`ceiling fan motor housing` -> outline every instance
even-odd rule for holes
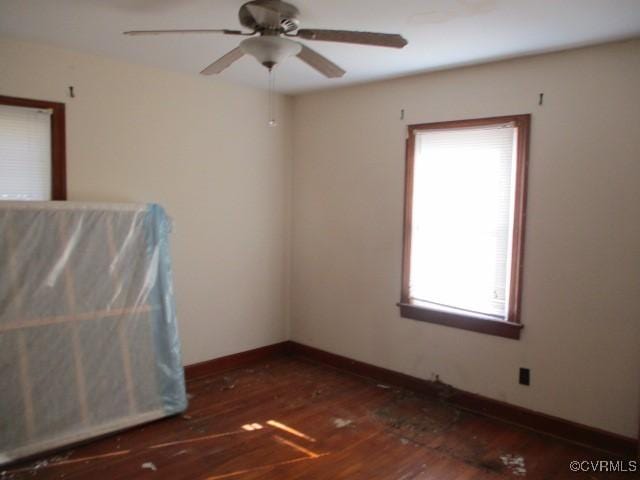
[[[258,32],[273,31],[280,33],[288,33],[298,29],[299,25],[298,17],[299,11],[294,5],[278,0],[253,0],[242,5],[239,11],[239,20],[242,25],[250,29]],[[256,17],[256,15],[250,10],[254,7],[258,7],[263,11],[268,11],[270,14],[261,19]]]

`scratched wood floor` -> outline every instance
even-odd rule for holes
[[[160,421],[44,458],[15,466],[0,473],[1,480],[34,479],[123,479],[254,480],[258,479],[449,480],[522,478],[551,480],[568,479],[633,478],[628,475],[600,474],[572,474],[568,468],[570,460],[603,459],[605,455],[450,407],[438,400],[418,395],[294,358],[282,358],[189,382],[190,407],[184,415]]]

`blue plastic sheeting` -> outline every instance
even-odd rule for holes
[[[159,205],[127,205],[62,202],[0,202],[0,464],[184,411],[187,405],[175,310],[169,248],[170,221]]]

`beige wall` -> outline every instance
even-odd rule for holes
[[[267,96],[264,92],[225,84],[219,80],[176,74],[33,44],[1,40],[0,45],[0,94],[66,102],[67,108],[68,176],[69,199],[78,200],[157,202],[164,206],[174,221],[172,245],[177,306],[185,363],[192,363],[285,340],[286,336],[287,275],[285,258],[288,253],[287,233],[290,149],[290,100],[280,98],[281,128],[266,127]],[[67,86],[74,85],[77,97],[72,99],[67,96]]]
[[[293,209],[292,339],[315,347],[427,379],[438,374],[443,381],[462,389],[625,435],[638,435],[640,364],[640,41],[634,41],[516,60],[300,96],[295,99]],[[520,342],[401,318],[395,305],[400,294],[404,158],[406,124],[523,113],[533,114],[522,320],[526,326]],[[518,367],[531,368],[532,386],[518,386]],[[537,105],[539,92],[545,92],[544,106]],[[405,109],[406,120],[400,121],[400,109]]]
[[[178,311],[185,363],[197,362],[291,338],[323,349],[424,378],[438,374],[443,381],[469,391],[630,436],[637,435],[640,373],[640,142],[640,90],[640,42],[627,42],[300,96],[292,109],[288,99],[280,98],[281,128],[265,127],[266,93],[211,80],[176,74],[32,44],[0,40],[0,94],[67,102],[69,189],[71,200],[153,201],[163,204],[175,221],[172,243]],[[519,342],[400,318],[395,303],[399,300],[405,131],[408,123],[531,112],[533,116],[523,304],[524,336]],[[531,387],[516,384],[519,366],[532,368]],[[75,86],[77,98],[67,98],[67,85]],[[539,92],[545,92],[545,105],[537,106]],[[296,153],[291,175],[292,147]]]

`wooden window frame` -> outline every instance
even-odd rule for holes
[[[62,201],[67,199],[66,174],[66,134],[65,103],[5,96],[0,95],[0,105],[4,105],[31,108],[48,109],[52,109],[51,122],[51,198],[54,201]]]
[[[513,339],[519,339],[523,326],[520,320],[524,247],[524,236],[526,212],[527,177],[531,114],[505,116],[409,125],[406,146],[405,195],[404,202],[404,231],[401,300],[398,304],[402,317]],[[479,314],[465,313],[458,309],[437,309],[431,308],[410,299],[409,290],[412,231],[415,138],[417,133],[430,130],[476,127],[509,122],[514,123],[518,130],[516,160],[514,220],[512,243],[512,260],[511,264],[509,302],[506,321],[497,320],[489,316]]]

